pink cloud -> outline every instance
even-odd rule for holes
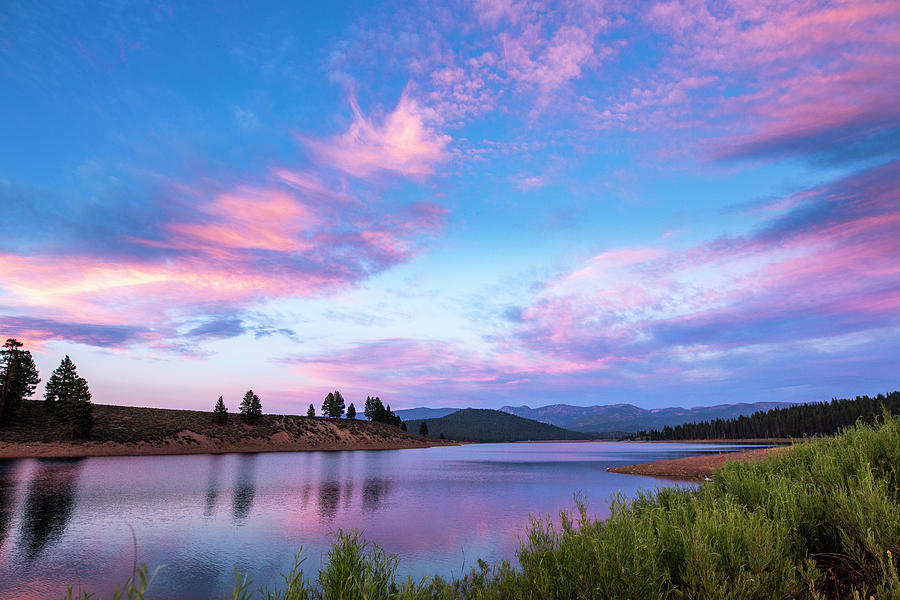
[[[440,122],[439,116],[432,110],[424,107],[414,100],[407,89],[402,95],[397,105],[379,124],[364,116],[355,99],[351,97],[350,103],[355,117],[347,132],[325,141],[306,140],[317,159],[337,169],[359,178],[368,178],[386,171],[417,178],[432,174],[435,166],[448,158],[446,147],[451,141],[450,136],[438,132],[434,125]]]
[[[577,361],[589,361],[608,356],[641,358],[677,357],[689,348],[738,349],[785,339],[794,341],[900,325],[895,308],[900,302],[900,271],[895,258],[900,255],[900,207],[895,189],[900,163],[894,163],[839,182],[798,194],[792,210],[776,217],[753,237],[722,239],[705,245],[676,250],[649,247],[616,250],[593,257],[581,267],[548,282],[529,307],[523,310],[519,336],[531,350]]]
[[[664,61],[666,69],[674,73],[702,73],[716,76],[717,86],[705,85],[705,93],[668,96],[678,108],[663,110],[670,121],[692,122],[677,111],[693,115],[703,114],[704,128],[711,133],[718,129],[727,136],[711,141],[712,155],[717,158],[748,156],[781,156],[813,153],[827,149],[835,149],[898,124],[900,113],[895,99],[900,91],[898,79],[885,75],[900,70],[900,11],[896,3],[864,0],[830,3],[807,1],[787,4],[780,2],[731,2],[723,7],[700,0],[660,2],[647,13],[647,20],[654,28],[672,37],[674,50]],[[663,109],[666,103],[661,93],[630,106],[648,111]],[[723,97],[722,92],[729,84],[740,92]],[[620,104],[620,115],[628,107]],[[613,113],[605,115],[612,121]]]
[[[148,341],[160,347],[171,347],[184,323],[202,314],[237,311],[265,299],[314,296],[331,293],[412,258],[423,246],[425,239],[441,229],[447,210],[425,201],[387,212],[364,205],[345,193],[332,193],[310,175],[277,168],[274,181],[258,186],[236,186],[230,190],[207,192],[181,187],[172,194],[192,201],[171,201],[163,212],[171,216],[152,237],[122,237],[116,255],[98,256],[73,252],[26,255],[7,252],[0,255],[0,280],[6,298],[5,319],[16,319],[23,336],[32,341],[60,338],[102,341],[105,346],[118,339],[123,344]],[[142,325],[139,333],[124,335],[136,322]],[[60,323],[78,324],[79,330],[62,327]],[[27,315],[33,319],[27,323],[13,315]]]

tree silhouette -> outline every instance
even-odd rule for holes
[[[346,417],[349,419],[355,419],[356,417],[356,411],[355,407],[353,403],[351,403],[347,409]]]
[[[260,399],[251,389],[246,392],[240,405],[240,411],[244,416],[248,423],[255,423],[262,415],[262,409]]]
[[[307,412],[307,416],[310,417],[315,417],[315,410],[314,406],[310,402]]]
[[[223,398],[224,397],[220,396],[217,401],[213,411],[213,420],[215,423],[223,425],[227,423],[228,417],[228,413],[227,409],[224,404]]]
[[[41,381],[30,351],[22,350],[23,344],[14,338],[8,338],[0,352],[0,426],[11,421],[22,401],[32,395],[36,387]]]
[[[89,436],[93,424],[91,394],[86,380],[78,376],[75,365],[67,354],[57,369],[53,371],[46,385],[45,396],[46,406],[53,410],[58,407],[60,415],[68,425],[71,439]]]
[[[344,415],[345,409],[345,402],[343,397],[340,392],[336,390],[334,393],[334,408],[333,412],[330,416],[335,418],[339,418]]]
[[[322,412],[324,416],[335,418],[339,418],[344,414],[345,410],[344,399],[338,390],[332,393],[331,392],[326,396],[322,406]]]

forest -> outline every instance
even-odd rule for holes
[[[855,424],[860,420],[870,424],[885,411],[892,415],[900,414],[900,391],[894,391],[887,394],[879,394],[873,397],[861,396],[851,399],[833,399],[829,402],[802,404],[784,408],[777,408],[735,418],[686,423],[678,426],[668,426],[660,430],[640,431],[630,439],[655,441],[660,440],[746,439],[796,438],[833,435]]]

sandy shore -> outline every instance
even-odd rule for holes
[[[640,464],[607,468],[611,472],[641,475],[689,481],[701,481],[712,475],[714,471],[730,461],[747,462],[759,461],[770,456],[774,453],[784,451],[786,447],[772,447],[734,452],[693,456],[683,458],[663,460]]]

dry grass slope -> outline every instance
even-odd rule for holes
[[[211,412],[99,405],[94,406],[95,423],[90,440],[75,442],[62,442],[67,438],[63,422],[46,414],[42,401],[28,401],[23,403],[14,423],[0,430],[0,457],[31,456],[70,456],[203,453],[214,452],[374,449],[427,447],[430,443],[418,436],[408,434],[392,426],[367,421],[286,415],[264,415],[256,424],[248,425],[239,415],[231,414],[226,425],[214,424]]]

